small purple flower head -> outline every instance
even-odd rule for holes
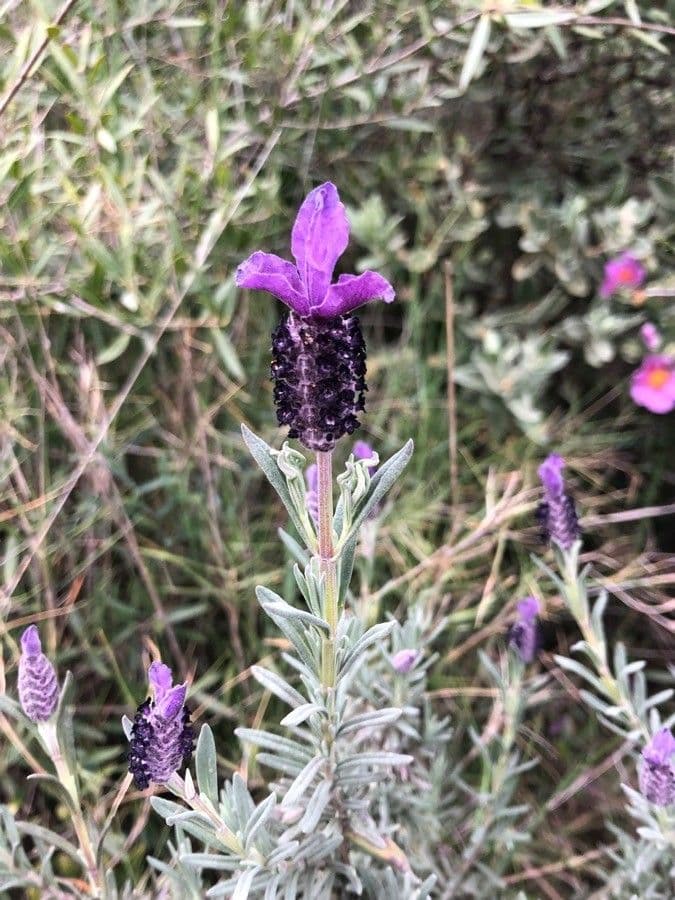
[[[562,472],[565,467],[565,461],[558,454],[552,454],[539,466],[538,473],[544,488],[544,498],[537,509],[537,517],[543,529],[546,539],[559,545],[563,551],[568,551],[580,537],[580,530],[574,504],[572,500],[565,491],[565,484]]]
[[[653,322],[645,322],[640,329],[640,335],[646,349],[651,353],[657,352],[662,342],[662,337],[660,332]]]
[[[299,210],[291,233],[291,252],[295,260],[295,264],[261,251],[256,252],[238,267],[235,280],[239,287],[263,290],[278,298],[300,317],[332,318],[345,315],[362,305],[376,299],[392,302],[395,296],[391,283],[377,273],[368,270],[360,275],[341,275],[335,283],[331,283],[336,263],[347,247],[349,236],[349,224],[336,187],[330,182],[326,182],[309,193]]]
[[[54,713],[58,705],[59,689],[56,673],[52,664],[42,651],[38,628],[32,624],[23,633],[20,640],[22,649],[18,670],[18,689],[21,706],[26,715],[35,722],[47,721]]]
[[[633,290],[639,288],[644,282],[646,275],[646,271],[642,264],[630,252],[625,252],[614,259],[608,261],[604,268],[604,278],[600,288],[600,294],[603,298],[607,298],[620,290],[626,289]]]
[[[663,355],[647,355],[641,365],[633,374],[631,378],[630,393],[633,400],[637,405],[644,407],[654,414],[667,414],[675,409],[675,358]]]
[[[399,650],[399,651],[392,656],[390,662],[397,673],[402,674],[408,674],[412,669],[418,660],[420,655],[418,651],[410,648]]]
[[[318,524],[318,466],[312,463],[305,471],[305,478],[307,487],[305,496],[307,509],[314,523]]]
[[[659,806],[667,806],[675,802],[675,739],[668,728],[662,728],[643,749],[639,777],[640,790],[647,800]]]
[[[540,606],[539,601],[534,597],[530,596],[522,600],[517,604],[518,618],[510,628],[508,636],[508,644],[517,654],[524,663],[529,663],[533,661],[538,651],[540,644],[540,631],[538,621]]]
[[[132,728],[128,758],[130,771],[139,789],[145,789],[150,783],[163,784],[185,763],[189,761],[193,749],[194,733],[190,720],[190,715],[185,706],[187,684],[173,685],[172,669],[157,661],[152,663],[148,671],[148,677],[153,696],[144,701],[138,708]]]

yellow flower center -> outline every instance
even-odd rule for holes
[[[662,366],[654,369],[647,374],[647,382],[650,387],[659,390],[670,380],[670,371]]]

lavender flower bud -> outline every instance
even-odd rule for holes
[[[400,674],[408,674],[416,663],[420,655],[417,650],[407,648],[399,651],[392,656],[390,661],[396,672]]]
[[[642,793],[648,801],[662,807],[675,803],[675,770],[673,757],[675,756],[675,739],[668,728],[664,728],[655,734],[642,752],[642,760],[639,772],[639,786]]]
[[[538,473],[544,487],[544,498],[537,511],[537,517],[544,531],[547,540],[558,544],[563,551],[568,551],[579,538],[581,533],[573,500],[566,493],[564,480],[562,474],[565,464],[564,460],[557,454],[551,454],[538,469]]]
[[[538,621],[538,617],[540,610],[540,605],[537,599],[533,597],[528,597],[517,604],[518,618],[510,628],[508,636],[508,644],[518,655],[523,663],[529,663],[533,661],[538,651],[540,644],[540,631]]]
[[[290,311],[282,320],[273,334],[271,375],[274,381],[274,397],[279,425],[289,426],[289,437],[299,439],[309,450],[329,452],[340,437],[354,431],[359,425],[357,415],[365,406],[366,351],[358,319],[351,315],[331,317],[305,317]]]
[[[138,788],[143,790],[151,783],[163,784],[192,756],[194,732],[190,722],[190,714],[184,705],[188,687],[184,684],[174,686],[171,668],[159,662],[153,662],[148,671],[148,678],[155,697],[144,701],[138,708],[132,728],[128,759],[130,771]]]
[[[38,628],[32,624],[23,633],[20,640],[22,649],[18,670],[18,689],[21,706],[28,717],[35,722],[47,721],[54,713],[58,704],[59,688],[56,673],[52,664],[42,651]]]

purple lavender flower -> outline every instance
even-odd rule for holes
[[[416,663],[420,655],[418,651],[410,648],[400,650],[392,656],[390,662],[397,673],[402,674],[408,674]]]
[[[540,631],[538,621],[540,606],[539,601],[534,597],[530,596],[517,603],[518,618],[509,629],[508,640],[509,647],[515,650],[523,663],[529,663],[533,661],[538,651],[540,644]]]
[[[558,544],[563,551],[568,551],[580,537],[580,531],[574,503],[565,490],[565,484],[562,474],[565,464],[564,460],[557,454],[552,454],[539,466],[538,473],[544,487],[544,499],[540,504],[537,511],[537,517],[544,530],[547,540]]]
[[[318,466],[312,463],[305,471],[305,478],[307,487],[306,492],[306,507],[314,523],[318,525]]]
[[[675,769],[674,765],[675,747],[675,739],[668,728],[662,728],[643,749],[641,765],[639,772],[639,786],[642,793],[648,801],[659,806],[667,806],[675,802]]]
[[[235,280],[238,286],[269,291],[290,309],[273,334],[273,359],[271,373],[275,384],[274,393],[278,423],[289,427],[289,437],[297,437],[307,448],[318,451],[330,451],[341,436],[352,433],[358,425],[358,414],[364,407],[366,353],[358,319],[350,314],[355,308],[376,299],[393,302],[394,290],[387,280],[377,273],[368,271],[360,275],[342,275],[331,284],[335,265],[348,244],[349,226],[336,186],[328,182],[312,190],[301,206],[292,230],[291,249],[295,264],[259,250],[238,267]]]
[[[23,633],[20,640],[22,649],[18,669],[18,689],[21,706],[28,717],[35,722],[47,721],[54,713],[58,704],[59,688],[55,670],[51,662],[42,651],[38,628],[31,624]]]
[[[148,679],[154,695],[145,700],[138,708],[131,731],[130,748],[128,756],[129,769],[138,788],[145,789],[150,783],[163,784],[185,763],[189,762],[193,749],[194,733],[190,720],[190,715],[184,704],[187,690],[186,684],[174,685],[171,668],[159,662],[153,662],[148,671]]]
[[[626,252],[607,262],[604,268],[604,277],[600,289],[600,295],[606,299],[616,292],[623,289],[638,289],[643,283],[646,276],[646,270],[633,254]]]

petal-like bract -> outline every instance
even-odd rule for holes
[[[254,253],[238,267],[235,279],[237,285],[244,288],[264,290],[270,293],[300,315],[308,315],[310,310],[303,286],[296,268],[292,263],[272,254],[259,251]]]
[[[367,271],[359,275],[341,275],[336,283],[328,287],[323,301],[320,308],[321,315],[326,316],[342,315],[355,309],[373,300],[383,300],[388,303],[395,299],[395,294],[391,285],[383,276],[371,271]]]
[[[310,192],[299,209],[292,231],[291,248],[311,311],[321,307],[337,261],[347,247],[349,236],[349,226],[344,206],[340,201],[337,189],[331,182],[326,182]],[[322,315],[336,315],[340,313],[322,311]]]

